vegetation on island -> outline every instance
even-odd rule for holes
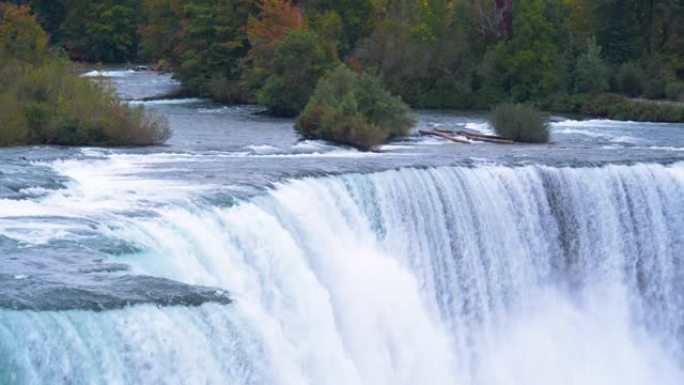
[[[132,107],[117,99],[112,89],[92,82],[71,73],[71,64],[68,59],[48,46],[48,37],[27,8],[0,3],[0,145],[41,144],[84,145],[144,145],[161,143],[169,137],[170,132],[165,120],[146,116],[141,107]]]
[[[370,149],[385,142],[389,138],[407,135],[410,129],[415,123],[408,106],[399,98],[390,94],[383,86],[378,77],[368,73],[357,74],[342,63],[319,81],[311,98],[296,122],[295,127],[304,138],[319,138],[347,144],[363,149]]]
[[[13,0],[31,6],[55,46],[63,47],[72,59],[109,62],[154,61],[159,67],[173,72],[189,92],[228,103],[260,102],[274,115],[293,116],[303,110],[322,76],[343,62],[356,73],[379,73],[386,88],[413,107],[430,108],[487,109],[501,103],[524,103],[559,112],[574,112],[620,119],[682,121],[684,94],[684,4],[677,0],[338,0],[236,0],[230,1],[178,0]]]
[[[550,129],[547,117],[535,108],[521,104],[504,103],[495,107],[492,112],[491,122],[493,127],[498,135],[504,138],[523,143],[545,143],[549,141],[550,133]]]

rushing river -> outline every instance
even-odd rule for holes
[[[642,385],[681,385],[684,381],[684,125],[553,118],[552,143],[545,145],[456,144],[415,135],[366,153],[317,141],[298,141],[290,120],[268,118],[256,107],[224,107],[200,99],[154,100],[179,86],[168,77],[145,72],[106,71],[121,96],[169,119],[175,136],[163,147],[121,149],[34,147],[0,149],[0,384],[269,384]],[[490,129],[481,114],[427,111],[418,113],[419,127]]]

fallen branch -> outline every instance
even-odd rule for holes
[[[489,138],[494,139],[504,139],[506,138],[500,136],[494,135],[490,135],[484,134],[479,131],[477,131],[469,129],[462,129],[457,131],[457,133],[466,136],[473,136]]]
[[[435,130],[421,130],[418,132],[422,135],[436,136],[445,139],[458,143],[470,144],[472,142],[471,141],[464,137],[458,136],[453,136],[446,133]]]
[[[468,130],[460,130],[456,132],[471,140],[487,142],[501,144],[511,144],[515,143],[514,141],[504,138],[500,136],[490,135],[483,134],[476,131]]]

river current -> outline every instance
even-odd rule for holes
[[[417,135],[421,128],[468,128],[491,132],[484,114],[452,111],[417,111],[418,124],[412,135],[370,153],[319,141],[299,141],[290,120],[270,118],[255,106],[222,106],[200,99],[163,99],[179,85],[167,75],[114,69],[85,75],[105,75],[125,100],[167,117],[175,134],[165,146],[109,149],[32,146],[0,149],[0,384],[276,384],[679,385],[684,378],[684,125],[596,120],[552,116],[552,141],[544,145],[457,144]]]

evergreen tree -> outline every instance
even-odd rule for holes
[[[606,0],[599,3],[598,10],[599,24],[597,28],[597,42],[602,48],[606,58],[610,63],[615,64],[627,62],[638,58],[641,51],[641,46],[639,36],[639,25],[636,18],[635,0]]]
[[[576,92],[601,92],[608,89],[608,77],[607,68],[601,57],[601,48],[596,44],[596,40],[593,38],[588,41],[586,52],[579,56],[576,64],[575,89]]]

